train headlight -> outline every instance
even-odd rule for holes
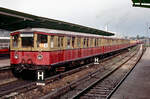
[[[16,53],[14,56],[15,59],[18,59],[18,55]]]
[[[36,57],[40,60],[43,58],[43,54],[42,56],[41,54]]]

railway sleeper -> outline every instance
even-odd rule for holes
[[[108,96],[107,95],[95,94],[88,94],[90,93],[86,94],[83,96],[88,96],[90,98],[96,97],[95,98],[97,97],[98,98],[102,97],[100,98],[104,98]]]
[[[109,91],[105,92],[106,91],[101,92],[101,91],[96,90],[94,91],[90,92],[92,91],[88,92],[91,94],[99,94],[104,95],[109,93]]]

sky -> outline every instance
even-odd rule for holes
[[[148,27],[150,27],[150,9],[146,8],[142,8],[132,7],[132,3],[131,0],[0,0],[0,7],[2,7],[22,12],[34,15],[50,18],[63,21],[82,25],[102,30],[105,30],[106,25],[107,26],[109,31],[115,32],[117,36],[130,36],[128,37],[140,35],[141,36],[150,36],[150,31]]]

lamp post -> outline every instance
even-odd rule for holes
[[[147,31],[147,36],[148,42],[148,46],[150,46],[150,42],[149,33],[148,33],[150,28],[148,22],[146,23]]]

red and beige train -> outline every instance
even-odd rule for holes
[[[8,37],[0,37],[0,56],[3,55],[1,56],[5,55],[9,55],[9,46],[10,38]]]
[[[62,64],[71,63],[78,63],[84,60],[92,58],[98,55],[103,55],[103,54],[112,52],[116,51],[136,45],[136,42],[131,42],[131,40],[124,39],[110,38],[103,37],[99,35],[90,34],[84,33],[74,32],[58,30],[41,28],[26,28],[28,29],[23,29],[12,32],[11,31],[10,42],[10,48],[11,66],[13,66],[15,73],[21,72],[23,70],[40,70],[38,69],[47,70],[53,70],[58,68],[56,67],[66,66]]]

